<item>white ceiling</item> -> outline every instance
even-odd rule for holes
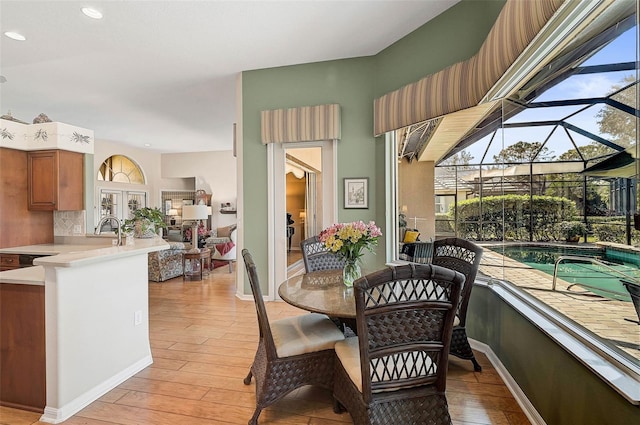
[[[0,1],[0,32],[16,31],[26,36],[28,41],[19,42],[0,35],[0,74],[7,79],[0,86],[0,116],[10,111],[13,117],[30,123],[40,113],[46,113],[50,119],[94,130],[96,139],[118,142],[141,148],[148,143],[153,150],[165,152],[194,152],[232,149],[232,124],[235,120],[235,79],[240,71],[353,57],[374,55],[453,5],[460,0],[278,1],[92,1]],[[80,11],[85,5],[100,10],[105,17],[101,20],[88,19]]]

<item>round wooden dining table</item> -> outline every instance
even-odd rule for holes
[[[327,271],[318,271],[292,277],[283,282],[278,289],[278,294],[285,302],[302,309],[312,312],[323,313],[333,318],[355,319],[356,311],[353,287],[348,287],[343,284],[342,270],[329,270]]]

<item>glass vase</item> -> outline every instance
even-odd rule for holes
[[[343,280],[344,284],[348,287],[352,287],[355,280],[361,277],[361,268],[356,260],[346,260],[343,270]]]

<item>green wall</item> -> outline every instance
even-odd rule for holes
[[[375,96],[378,97],[405,85],[419,80],[425,76],[439,71],[455,63],[466,60],[478,52],[501,10],[505,2],[504,0],[476,1],[463,1],[444,12],[436,18],[411,33],[376,55],[376,81]]]
[[[469,336],[490,346],[530,401],[548,425],[628,425],[640,423],[640,408],[631,404],[580,362],[532,323],[515,310],[489,288],[475,285],[473,291],[468,310],[467,321],[467,331]]]
[[[334,103],[341,105],[342,137],[338,144],[338,199],[342,199],[342,177],[369,177],[370,208],[366,210],[339,210],[339,221],[377,220],[375,205],[380,195],[375,182],[376,171],[380,169],[372,136],[373,121],[372,112],[372,58],[358,58],[247,72],[243,72],[243,159],[245,247],[251,251],[259,271],[266,276],[267,242],[267,149],[260,140],[260,110]]]
[[[380,95],[473,55],[488,33],[502,5],[503,1],[463,1],[375,56],[315,63],[242,72],[243,178],[244,226],[244,247],[251,251],[259,271],[263,289],[267,289],[267,160],[266,147],[260,142],[260,111],[264,110],[334,103],[341,105],[342,137],[338,144],[338,195],[338,219],[342,222],[357,220],[375,220],[383,232],[376,255],[367,254],[364,258],[364,270],[382,267],[385,261],[384,236],[389,232],[385,227],[385,159],[383,138],[373,138],[373,100]],[[369,210],[346,210],[341,207],[342,181],[346,177],[369,177]],[[384,22],[372,24],[372,31],[383,30]],[[244,293],[250,294],[248,282],[244,286]]]

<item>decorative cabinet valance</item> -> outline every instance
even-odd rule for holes
[[[50,122],[35,124],[25,124],[0,118],[0,147],[4,147],[26,151],[56,149],[75,152],[94,154],[94,131],[60,122]]]
[[[563,0],[537,0],[533,1],[508,0],[477,54],[465,61],[459,62],[374,100],[374,136],[478,105],[485,95],[524,51],[556,12],[563,5]]]
[[[329,140],[339,140],[341,135],[340,104],[328,104],[327,105],[309,106],[295,108],[270,110],[261,111],[261,130],[262,144]]]

